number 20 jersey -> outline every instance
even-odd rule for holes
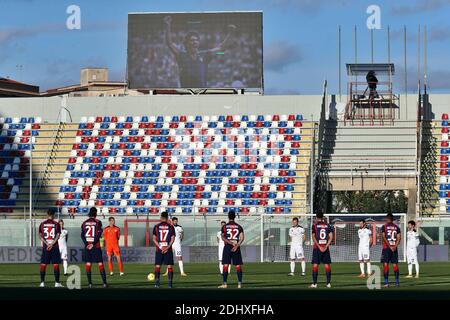
[[[383,241],[383,249],[385,249],[396,244],[398,236],[401,232],[400,228],[395,224],[393,223],[387,223],[382,226],[381,232],[384,233],[387,241]]]

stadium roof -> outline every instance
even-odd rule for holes
[[[395,68],[393,63],[354,63],[350,64],[346,64],[347,70],[347,74],[350,76],[357,76],[364,75],[364,76],[370,71],[375,71],[376,74],[384,74],[389,75],[389,74],[393,75],[395,72]]]

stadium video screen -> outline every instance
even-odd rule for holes
[[[262,60],[262,12],[222,12],[220,13],[130,13],[128,19],[128,80],[131,89],[181,88],[253,88],[258,89],[262,88],[263,65]]]

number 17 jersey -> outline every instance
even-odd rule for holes
[[[156,240],[158,244],[157,250],[159,250],[170,245],[172,235],[173,236],[175,236],[175,228],[167,222],[163,221],[155,225],[153,229],[153,235],[156,236]]]

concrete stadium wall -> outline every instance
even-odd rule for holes
[[[172,95],[158,96],[144,95],[146,96],[108,97],[69,97],[66,104],[74,122],[78,122],[82,116],[97,115],[162,115],[191,114],[195,115],[232,114],[249,114],[302,113],[307,120],[315,120],[319,119],[322,95],[267,95],[263,96],[243,95],[214,95],[192,96],[180,96]],[[60,97],[52,97],[48,98],[0,98],[0,116],[18,117],[23,116],[39,116],[48,122],[55,122],[58,118],[59,111],[64,99]],[[400,120],[415,120],[417,116],[417,94],[400,95]],[[450,111],[450,94],[434,94],[429,96],[434,113],[439,114]],[[332,101],[330,96],[328,101]]]
[[[0,264],[7,263],[39,263],[42,252],[42,249],[38,247],[0,247]],[[209,263],[218,261],[218,246],[194,246],[183,248],[183,261],[190,263]],[[121,252],[122,260],[126,263],[154,263],[155,251],[153,247],[130,247],[128,248],[121,248]],[[449,261],[449,245],[420,245],[418,252],[419,261],[428,262]],[[260,262],[260,246],[249,246],[241,247],[244,263],[256,262]],[[68,254],[70,263],[81,263],[83,251],[82,247],[70,247]],[[337,254],[337,247],[332,246],[332,255]],[[107,258],[105,252],[103,252],[105,262]],[[379,263],[374,258],[372,262]],[[357,260],[355,257],[355,264]]]
[[[304,96],[267,96],[233,95],[185,96],[147,96],[127,97],[73,97],[67,98],[66,108],[70,111],[73,121],[78,122],[82,116],[109,115],[179,115],[183,114],[192,115],[246,114],[272,114],[276,113],[283,114],[299,113],[309,120],[319,120],[322,97],[318,95]],[[10,98],[0,99],[0,116],[18,117],[23,116],[40,116],[44,121],[51,122],[57,121],[61,105],[64,99],[60,97],[52,97],[50,98]]]

